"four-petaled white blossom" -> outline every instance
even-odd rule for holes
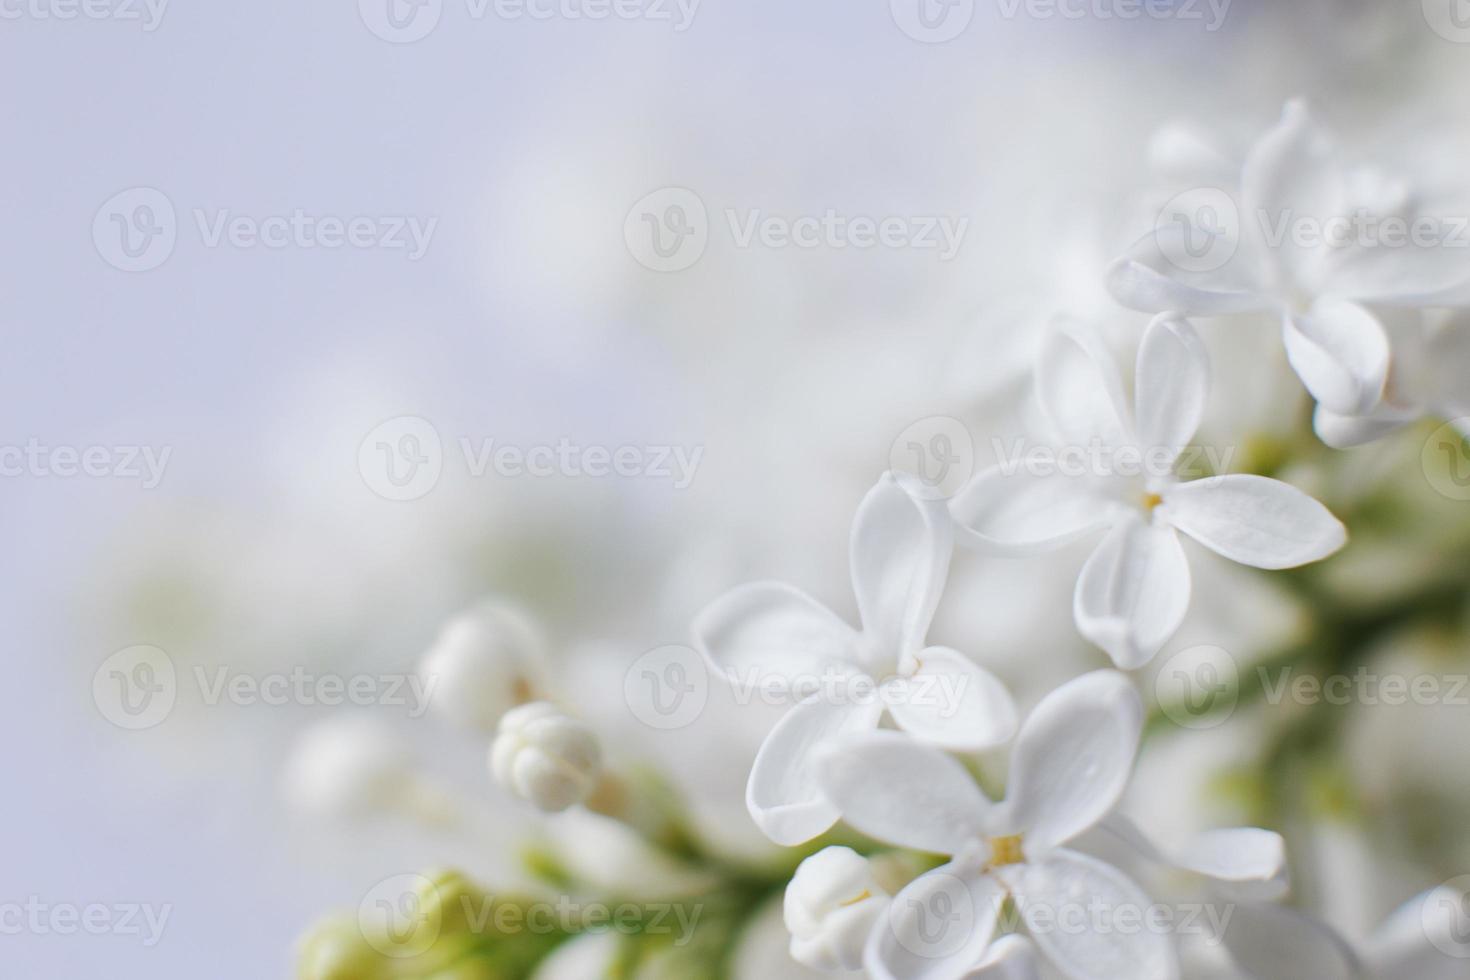
[[[1263,312],[1280,316],[1287,358],[1309,391],[1329,414],[1355,416],[1371,412],[1384,399],[1394,353],[1383,320],[1386,310],[1470,304],[1470,257],[1463,246],[1463,226],[1450,215],[1438,215],[1409,185],[1370,167],[1354,165],[1302,102],[1290,102],[1279,123],[1260,137],[1246,156],[1236,193],[1226,208],[1203,204],[1162,222],[1108,269],[1108,288],[1123,305],[1147,312],[1206,316]]]
[[[1151,902],[1136,884],[1111,865],[1065,846],[1104,818],[1114,808],[1129,779],[1142,727],[1142,702],[1124,674],[1101,670],[1071,681],[1045,697],[1023,724],[1012,750],[1007,798],[999,804],[987,799],[963,765],[949,755],[892,731],[858,734],[828,744],[819,754],[818,780],[847,823],[867,835],[894,845],[951,856],[952,861],[915,879],[894,897],[887,918],[870,935],[864,965],[876,980],[958,980],[985,963],[1006,902],[1011,900],[1026,923],[1052,922],[1066,927],[1030,929],[1030,936],[1051,964],[1072,980],[1168,980],[1179,974],[1172,939],[1161,930],[1109,927],[1109,921],[1143,917]],[[1075,928],[1078,918],[1098,928]]]
[[[736,684],[781,689],[799,702],[776,724],[757,755],[747,785],[747,805],[758,826],[777,844],[796,845],[819,835],[836,823],[838,813],[818,790],[810,768],[815,747],[835,735],[876,728],[886,711],[900,728],[928,742],[953,749],[976,750],[1000,744],[1016,731],[1016,711],[1009,693],[994,676],[954,649],[925,645],[925,638],[946,581],[953,547],[953,533],[942,503],[921,499],[886,473],[860,504],[851,532],[851,575],[863,628],[855,629],[811,597],[783,583],[759,582],[736,588],[701,611],[694,624],[695,642],[715,668]]]
[[[1165,314],[1150,323],[1138,351],[1133,405],[1127,406],[1117,366],[1095,337],[1078,324],[1064,323],[1045,344],[1036,384],[1043,408],[1066,446],[1105,446],[1111,455],[1092,472],[1002,463],[977,475],[950,503],[952,515],[975,545],[1017,553],[1060,546],[1104,527],[1108,531],[1082,569],[1073,597],[1078,630],[1109,653],[1118,667],[1133,670],[1145,665],[1175,632],[1187,612],[1191,591],[1189,567],[1177,531],[1233,561],[1269,570],[1292,567],[1325,558],[1346,543],[1346,529],[1318,501],[1286,483],[1256,475],[1231,474],[1186,481],[1173,474],[1179,455],[1196,433],[1210,384],[1208,355],[1188,320]]]

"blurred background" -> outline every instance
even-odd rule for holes
[[[605,725],[636,728],[617,693],[628,663],[659,644],[687,642],[688,617],[711,597],[752,576],[787,579],[847,611],[846,531],[854,507],[879,471],[899,463],[909,427],[958,418],[976,438],[965,467],[989,463],[992,436],[1026,431],[1025,375],[1037,327],[1054,309],[1097,310],[1101,264],[1147,224],[1151,138],[1165,122],[1205,126],[1235,158],[1289,97],[1306,96],[1356,147],[1463,176],[1470,13],[1459,0],[1173,2],[1128,19],[1113,5],[910,0],[638,0],[624,4],[376,0],[228,5],[156,0],[0,0],[0,191],[6,228],[0,238],[0,465],[7,556],[0,573],[11,680],[0,688],[0,730],[9,749],[0,902],[168,908],[161,937],[7,928],[0,953],[11,976],[278,976],[289,972],[291,943],[325,909],[351,907],[375,880],[441,860],[495,875],[498,849],[522,820],[486,778],[482,745],[413,723],[405,706],[374,706],[444,783],[486,811],[478,841],[323,828],[292,817],[281,776],[295,738],[336,710],[307,699],[214,698],[197,678],[410,673],[445,618],[488,594],[513,597],[546,629],[569,695]],[[1028,700],[1100,657],[1073,634],[1059,564],[959,562],[938,631],[1000,672]],[[765,719],[732,721],[708,738],[638,747],[691,780],[733,838],[748,834],[739,794]],[[1176,646],[1208,640],[1238,651],[1268,650],[1300,612],[1242,575],[1201,598]],[[178,693],[166,718],[133,731],[105,706],[109,658],[143,644],[166,652]],[[1240,334],[1208,335],[1223,370],[1254,383],[1228,406],[1232,437],[1299,421]],[[1470,865],[1464,842],[1432,827],[1415,832],[1430,847],[1337,920],[1350,926]],[[637,447],[626,476],[540,475],[487,452]],[[781,228],[822,216],[896,223],[893,243],[782,239]],[[1338,499],[1419,450],[1413,439],[1344,470]],[[1345,831],[1334,874],[1372,853]],[[1250,739],[1212,733],[1227,763]],[[1447,753],[1467,731],[1452,720],[1434,742]],[[1206,822],[1193,802],[1177,802],[1180,823]],[[1425,765],[1421,796],[1448,770]],[[1166,759],[1160,773],[1205,770]],[[1109,313],[1125,334],[1138,318]]]

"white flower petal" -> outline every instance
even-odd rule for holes
[[[1287,483],[1255,475],[1232,474],[1177,484],[1164,491],[1160,512],[1168,522],[1212,550],[1235,561],[1260,568],[1275,569],[1294,567],[1325,558],[1341,548],[1347,541],[1346,529],[1321,503]]]
[[[1298,977],[1314,980],[1357,980],[1361,975],[1357,959],[1342,938],[1318,920],[1297,910],[1272,904],[1240,903],[1235,909],[1224,935],[1224,943],[1237,964],[1257,980]]]
[[[1024,833],[1026,853],[1034,857],[1066,842],[1094,825],[1114,807],[1130,776],[1143,724],[1142,702],[1126,675],[1107,670],[1089,673],[1064,684],[1045,697],[1024,722],[1012,754],[1010,784],[1006,806],[1009,833]]]
[[[982,834],[992,807],[969,773],[955,758],[899,732],[882,731],[850,736],[825,747],[814,770],[816,782],[847,824],[872,838],[895,845],[939,854],[954,854]]]
[[[773,842],[791,847],[821,835],[837,821],[840,812],[820,792],[814,772],[818,747],[834,738],[875,728],[881,713],[881,704],[832,703],[817,696],[797,705],[773,727],[758,753],[751,770],[747,787],[747,806],[755,822]]]
[[[872,932],[864,962],[872,980],[961,980],[984,959],[996,926],[1005,890],[992,876],[978,874],[974,868],[953,863],[928,872],[915,879],[893,899],[887,915]]]
[[[1189,566],[1174,529],[1164,524],[1151,524],[1132,516],[1114,526],[1083,566],[1074,594],[1074,615],[1080,632],[1107,652],[1120,669],[1135,670],[1148,663],[1177,630],[1188,609],[1191,591]]]
[[[1018,724],[1017,710],[1010,693],[996,677],[957,651],[942,647],[927,647],[918,654],[920,665],[912,676],[892,679],[884,684],[884,702],[899,727],[922,740],[956,751],[978,751],[1007,741],[1015,734]]]
[[[1016,554],[1042,551],[1061,546],[1109,523],[1112,513],[1112,502],[1100,492],[1099,479],[1063,473],[1054,469],[1049,472],[1034,471],[1024,463],[1008,463],[982,471],[950,501],[950,514],[968,542],[984,548]]]
[[[967,976],[966,980],[1041,980],[1040,966],[1034,945],[1023,936],[1013,934],[1004,936],[992,943],[987,954],[977,969]]]
[[[1326,131],[1317,123],[1303,102],[1288,103],[1278,124],[1261,136],[1250,150],[1242,171],[1241,186],[1247,235],[1267,242],[1267,228],[1280,228],[1282,223],[1307,219],[1326,220],[1338,214],[1346,200],[1346,174],[1339,162],[1340,155]],[[1299,247],[1289,234],[1269,244],[1270,257],[1288,276],[1287,286],[1318,287],[1326,274],[1325,250]]]
[[[1063,441],[1068,446],[1087,447],[1095,440],[1116,447],[1131,441],[1127,404],[1117,364],[1093,328],[1070,319],[1058,319],[1043,342],[1036,373],[1037,392],[1043,410]]]
[[[1204,412],[1210,381],[1210,365],[1207,351],[1190,323],[1175,314],[1165,314],[1153,319],[1139,346],[1135,376],[1135,424],[1139,445],[1145,450],[1168,449],[1171,462],[1195,434]]]
[[[1235,228],[1232,241],[1220,242],[1211,247],[1229,251],[1229,258],[1221,268],[1198,272],[1183,268],[1169,257],[1189,254],[1190,240],[1202,241],[1207,231],[1167,224],[1144,236],[1108,267],[1104,276],[1109,293],[1121,304],[1133,310],[1156,314],[1174,311],[1188,315],[1209,316],[1262,312],[1276,308],[1278,303],[1261,290],[1251,241],[1242,239]]]
[[[1061,848],[1044,857],[1010,869],[1007,876],[1030,935],[1049,959],[1071,980],[1175,980],[1179,969],[1171,935],[1160,923],[1149,924],[1150,898],[1112,865]]]
[[[850,555],[853,584],[864,628],[876,645],[891,655],[921,646],[944,587],[953,548],[952,528],[943,501],[922,499],[907,491],[893,473],[885,473],[860,504],[851,533]]]
[[[783,687],[797,680],[821,677],[830,669],[855,668],[859,641],[857,632],[819,602],[799,590],[779,582],[757,582],[735,588],[704,608],[693,620],[694,641],[709,662],[732,683],[745,687]]]
[[[1403,427],[1413,420],[1392,413],[1386,414],[1374,413],[1363,415],[1344,415],[1336,413],[1319,404],[1314,411],[1313,427],[1319,438],[1327,445],[1337,449],[1345,449],[1363,445],[1377,440]]]
[[[1135,823],[1123,814],[1115,812],[1110,814],[1099,824],[1098,831],[1122,842],[1133,851],[1153,863],[1207,877],[1233,895],[1257,901],[1272,901],[1282,897],[1288,888],[1284,841],[1279,834],[1258,828],[1235,828],[1211,830],[1196,835],[1176,850],[1167,851],[1142,832]]]
[[[1307,315],[1289,315],[1283,318],[1283,338],[1288,359],[1301,380],[1317,401],[1331,410],[1343,414],[1361,414],[1369,411],[1382,399],[1391,361],[1388,335],[1377,318],[1365,307],[1342,299],[1326,298],[1316,301]]]

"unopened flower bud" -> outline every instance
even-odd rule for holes
[[[584,724],[565,715],[555,706],[545,702],[535,702],[512,710],[503,717],[490,752],[490,767],[497,781],[508,790],[546,812],[558,812],[586,799],[598,783],[601,769],[601,750],[596,735]]]
[[[487,732],[494,731],[501,717],[515,706],[533,701],[542,687],[541,668],[544,646],[537,627],[519,609],[504,603],[485,603],[455,617],[444,625],[430,650],[425,655],[419,668],[430,696],[430,709],[454,725]]]
[[[367,943],[360,931],[357,922],[350,917],[336,917],[319,923],[300,943],[296,974],[299,980],[369,980],[381,976],[383,968],[383,957]]]
[[[798,868],[786,890],[784,901],[784,921],[792,936],[790,950],[793,958],[804,965],[823,971],[856,970],[862,967],[864,948],[875,924],[888,905],[888,895],[877,882],[868,860],[849,848],[832,846],[808,857]]]

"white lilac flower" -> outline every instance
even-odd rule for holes
[[[1346,529],[1319,502],[1286,483],[1256,475],[1229,474],[1184,481],[1175,473],[1182,452],[1194,435],[1204,409],[1209,383],[1208,355],[1190,323],[1164,314],[1150,323],[1138,350],[1133,405],[1127,406],[1117,366],[1091,333],[1077,324],[1064,324],[1050,337],[1038,368],[1037,385],[1042,405],[1064,446],[1090,451],[1076,466],[1059,457],[1043,468],[1029,460],[1008,460],[981,473],[949,503],[952,515],[973,545],[1017,554],[1059,546],[1105,528],[1106,535],[1081,570],[1074,595],[1074,615],[1080,632],[1107,651],[1119,668],[1136,669],[1147,663],[1176,631],[1187,612],[1191,591],[1189,566],[1177,531],[1233,561],[1265,569],[1288,568],[1323,559],[1346,543]]]
[[[886,711],[900,728],[929,742],[958,749],[979,749],[1003,743],[1015,732],[1016,712],[1009,693],[995,677],[952,648],[925,645],[925,637],[946,581],[953,547],[952,530],[942,502],[923,500],[904,488],[893,474],[885,474],[860,504],[851,531],[851,572],[862,628],[856,630],[810,596],[784,583],[758,582],[735,588],[698,614],[693,629],[696,644],[717,671],[741,688],[763,691],[798,702],[771,730],[754,761],[747,785],[747,806],[753,818],[771,840],[791,847],[819,835],[836,823],[838,811],[822,797],[811,774],[812,751],[826,738],[876,728]]]
[[[1125,305],[1145,312],[1202,315],[1269,313],[1280,317],[1287,356],[1303,383],[1326,410],[1343,415],[1361,415],[1373,409],[1383,397],[1393,355],[1380,312],[1387,308],[1425,308],[1466,302],[1470,257],[1455,236],[1464,232],[1453,215],[1436,215],[1408,184],[1350,160],[1301,102],[1290,102],[1278,124],[1258,139],[1247,155],[1235,193],[1207,188],[1180,210],[1170,212],[1107,271],[1110,292]]]
[[[1224,939],[1235,969],[1228,974],[1234,980],[1277,980],[1282,977],[1309,977],[1313,980],[1459,980],[1465,976],[1470,956],[1470,907],[1464,893],[1447,884],[1413,898],[1397,910],[1358,948],[1321,920],[1300,910],[1258,903],[1242,903],[1236,910]]]
[[[1008,795],[1000,804],[986,798],[962,763],[941,751],[894,732],[859,733],[828,745],[820,754],[817,778],[848,824],[867,835],[898,846],[951,856],[952,861],[917,878],[894,897],[889,913],[870,936],[864,964],[877,980],[959,980],[984,962],[1007,900],[1011,900],[1045,958],[1071,980],[1167,980],[1178,975],[1173,942],[1163,930],[1143,926],[1151,901],[1128,877],[1110,865],[1065,846],[1110,813],[1126,786],[1138,746],[1143,717],[1142,702],[1124,674],[1100,670],[1071,681],[1045,697],[1023,724],[1012,751]]]
[[[1425,417],[1439,417],[1457,421],[1470,438],[1470,426],[1464,425],[1470,414],[1470,388],[1464,381],[1470,370],[1470,314],[1458,312],[1446,318],[1434,318],[1418,310],[1386,311],[1381,320],[1390,342],[1391,358],[1382,398],[1367,411],[1355,414],[1335,412],[1320,403],[1315,412],[1314,427],[1324,442],[1340,449],[1369,442]]]
[[[596,788],[601,772],[601,748],[596,735],[584,724],[567,716],[548,702],[534,702],[514,709],[504,715],[489,754],[490,767],[497,783],[546,812],[558,812],[583,801]]]
[[[868,859],[847,847],[833,846],[809,856],[799,866],[785,892],[783,908],[785,924],[792,935],[790,949],[793,960],[821,971],[854,971],[862,968],[864,952],[869,937],[887,909],[890,896],[879,884]]]
[[[532,701],[545,684],[541,681],[544,644],[535,625],[521,610],[505,602],[485,602],[452,618],[442,627],[431,649],[424,656],[419,670],[435,693],[430,708],[455,725],[479,731],[493,732],[502,716],[517,705]]]

